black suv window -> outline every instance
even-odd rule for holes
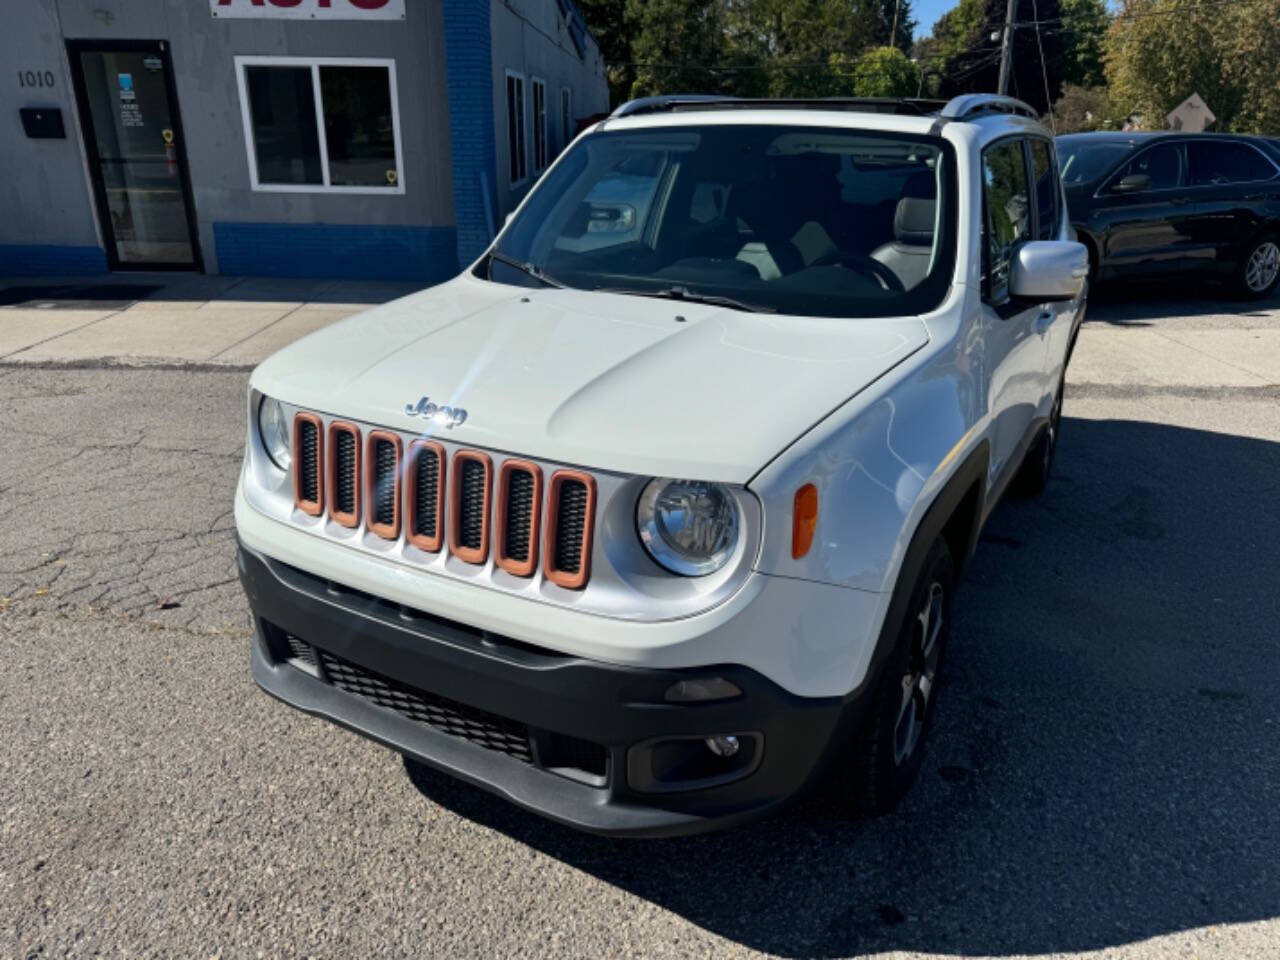
[[[1149,182],[1144,189],[1151,190],[1170,189],[1178,187],[1182,182],[1182,171],[1183,163],[1181,147],[1175,143],[1164,143],[1149,148],[1140,152],[1120,169],[1110,182],[1110,186],[1113,190],[1120,181],[1131,175],[1143,175],[1149,178]]]
[[[987,299],[995,304],[1007,300],[1011,262],[1017,247],[1031,238],[1031,216],[1028,179],[1023,141],[1019,139],[1002,140],[983,152],[983,171],[986,247],[986,279],[984,292]]]
[[[1244,143],[1225,141],[1204,141],[1188,143],[1189,162],[1192,184],[1198,186],[1246,182],[1270,179],[1276,175],[1276,168],[1254,148]]]
[[[1030,143],[1032,168],[1036,186],[1037,208],[1037,238],[1041,240],[1051,240],[1056,238],[1060,222],[1060,192],[1056,167],[1053,161],[1052,150],[1049,144],[1045,141],[1033,139]]]

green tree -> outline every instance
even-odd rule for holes
[[[1105,87],[1084,87],[1072,84],[1065,84],[1061,96],[1054,105],[1052,120],[1058,133],[1065,133],[1096,130],[1119,129],[1125,120],[1117,114]],[[1046,125],[1051,118],[1045,117]]]
[[[611,105],[615,106],[628,96],[635,78],[632,65],[631,36],[626,17],[626,0],[577,0],[579,8],[590,33],[599,46],[606,65]]]
[[[1280,85],[1275,77],[1280,58],[1280,0],[1246,0],[1228,5],[1205,0],[1126,0],[1108,31],[1106,73],[1114,103],[1125,113],[1141,115],[1145,127],[1163,129],[1167,113],[1193,92],[1200,94],[1217,118],[1217,129],[1244,132],[1280,133]]]
[[[1060,0],[1065,63],[1064,82],[1082,87],[1095,87],[1104,83],[1105,51],[1106,35],[1110,20],[1104,0]]]
[[[919,88],[920,75],[916,65],[911,62],[899,47],[893,46],[881,46],[866,51],[841,72],[851,81],[851,91],[855,96],[876,97],[891,97],[914,96]]]
[[[636,97],[670,92],[703,93],[730,92],[722,88],[722,71],[716,68],[724,61],[727,52],[724,20],[724,5],[716,0],[627,0],[625,15],[634,32],[630,50],[635,72],[629,96]]]

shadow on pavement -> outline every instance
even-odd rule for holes
[[[1103,282],[1091,291],[1085,322],[1101,322],[1122,326],[1151,326],[1153,321],[1173,317],[1275,317],[1280,309],[1280,297],[1275,296],[1261,300],[1247,300],[1236,297],[1224,286],[1202,278],[1164,278],[1160,280],[1113,281]]]
[[[958,599],[946,689],[922,777],[898,813],[873,822],[847,822],[830,796],[801,802],[772,820],[724,834],[652,842],[603,840],[560,827],[428,769],[409,763],[410,775],[425,797],[747,947],[787,956],[840,955],[897,950],[1006,955],[1106,948],[1192,928],[1280,916],[1280,789],[1277,627],[1280,622],[1280,511],[1271,508],[1280,474],[1280,444],[1141,422],[1066,420],[1055,480],[1040,502],[1007,502],[994,514]]]

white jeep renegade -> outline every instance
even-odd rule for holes
[[[1045,485],[1054,452],[1066,365],[1083,311],[1087,257],[1068,225],[1051,136],[1019,101],[978,94],[949,101],[774,102],[671,97],[631,102],[579,137],[544,175],[482,258],[456,279],[336,324],[270,357],[251,376],[247,454],[236,497],[240,574],[256,619],[252,674],[267,692],[571,826],[604,833],[663,836],[730,824],[771,810],[831,769],[852,809],[870,814],[893,808],[915,778],[935,703],[955,584],[986,517],[1012,480],[1034,493]]]

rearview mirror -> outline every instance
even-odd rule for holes
[[[1079,295],[1089,271],[1088,250],[1080,243],[1068,241],[1032,241],[1024,244],[1018,249],[1013,260],[1010,281],[1010,295],[1015,298],[1036,302],[1071,300]]]
[[[1138,173],[1127,175],[1114,184],[1112,191],[1117,193],[1138,192],[1150,189],[1151,179],[1149,175]]]

